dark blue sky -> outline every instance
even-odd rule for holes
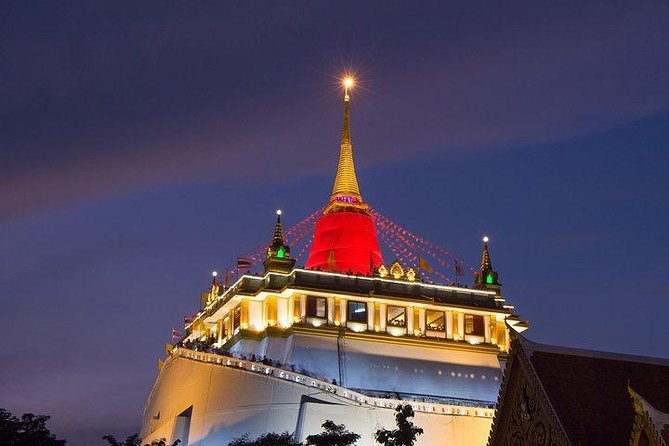
[[[668,204],[669,78],[669,5],[665,2],[421,2],[347,3],[297,2],[286,4],[250,2],[25,2],[0,5],[0,321],[5,330],[0,342],[0,407],[53,415],[52,427],[72,444],[100,444],[103,433],[124,435],[138,430],[143,403],[156,373],[156,362],[173,327],[194,310],[212,269],[220,269],[270,236],[275,208],[281,207],[288,226],[324,204],[332,184],[341,124],[341,101],[335,79],[346,68],[357,72],[361,82],[353,97],[353,139],[363,195],[378,211],[475,265],[479,256],[481,234],[490,233],[492,258],[508,298],[531,324],[528,336],[543,342],[664,357],[669,357]]]

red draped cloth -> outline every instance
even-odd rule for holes
[[[324,271],[370,275],[374,269],[380,266],[383,262],[374,222],[370,215],[363,213],[347,211],[341,211],[325,214],[318,219],[315,226],[314,238],[306,265],[306,269],[315,269]]]

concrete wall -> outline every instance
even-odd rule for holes
[[[343,380],[341,384],[346,387],[392,393],[396,392],[485,401],[492,403],[496,402],[501,382],[502,373],[499,361],[495,354],[416,346],[398,345],[348,339],[344,343]],[[278,337],[266,337],[261,341],[246,339],[240,340],[231,350],[239,354],[262,356],[301,367],[312,375],[321,376],[329,381],[333,379],[340,381],[336,338],[302,335],[292,335],[286,338]]]
[[[394,413],[392,409],[357,405],[338,395],[293,382],[220,365],[200,362],[176,356],[166,362],[155,383],[146,405],[142,433],[145,441],[161,438],[173,441],[178,417],[192,406],[188,445],[223,446],[233,439],[245,433],[255,437],[265,432],[294,432],[298,428],[302,438],[321,431],[320,425],[328,418],[362,435],[360,446],[375,445],[371,433],[379,427],[394,428]],[[485,417],[418,413],[414,421],[426,431],[417,444],[421,446],[448,445],[485,446],[492,419]],[[303,399],[304,395],[310,397],[306,403]]]

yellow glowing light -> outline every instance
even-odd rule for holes
[[[489,241],[489,237],[488,236],[484,236],[483,238],[483,242],[486,243]]]
[[[217,271],[213,271],[212,274],[213,277],[217,277],[218,274]]]
[[[342,81],[342,84],[344,88],[344,92],[345,94],[344,98],[347,102],[349,99],[349,90],[352,89],[355,84],[355,81],[353,77],[349,76],[345,76]]]
[[[277,209],[276,212],[277,215],[281,215],[282,213],[283,212],[279,209]]]

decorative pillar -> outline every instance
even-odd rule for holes
[[[484,330],[485,328],[484,337],[484,342],[486,343],[490,343],[491,341],[491,330],[490,323],[491,325],[490,316],[485,314],[484,319]]]
[[[240,328],[243,329],[248,329],[249,327],[249,309],[248,300],[246,299],[242,299],[240,305],[241,309],[240,322]]]
[[[448,309],[445,313],[445,317],[446,321],[445,320],[446,330],[446,335],[447,339],[453,339],[453,311]]]
[[[367,305],[368,326],[368,330],[374,330],[374,323],[375,307],[374,302],[368,302]]]
[[[465,336],[465,317],[464,313],[460,312],[457,313],[458,321],[458,339],[460,340],[464,340]]]
[[[304,295],[300,295],[300,321],[302,322],[306,322],[306,318],[307,296],[303,294]]]
[[[426,316],[426,309],[424,308],[419,308],[419,331],[421,336],[425,336]]]
[[[334,325],[335,319],[335,301],[334,297],[328,297],[327,300],[327,325]]]
[[[409,335],[413,335],[414,333],[414,307],[409,306],[406,310],[407,321],[407,334]]]
[[[347,300],[345,299],[340,299],[339,305],[340,317],[340,325],[345,326],[347,321]]]
[[[219,346],[222,345],[223,341],[224,323],[223,318],[222,318],[217,321],[217,343]]]
[[[386,331],[387,319],[387,305],[384,303],[380,303],[379,306],[379,327],[381,332],[385,332]]]

